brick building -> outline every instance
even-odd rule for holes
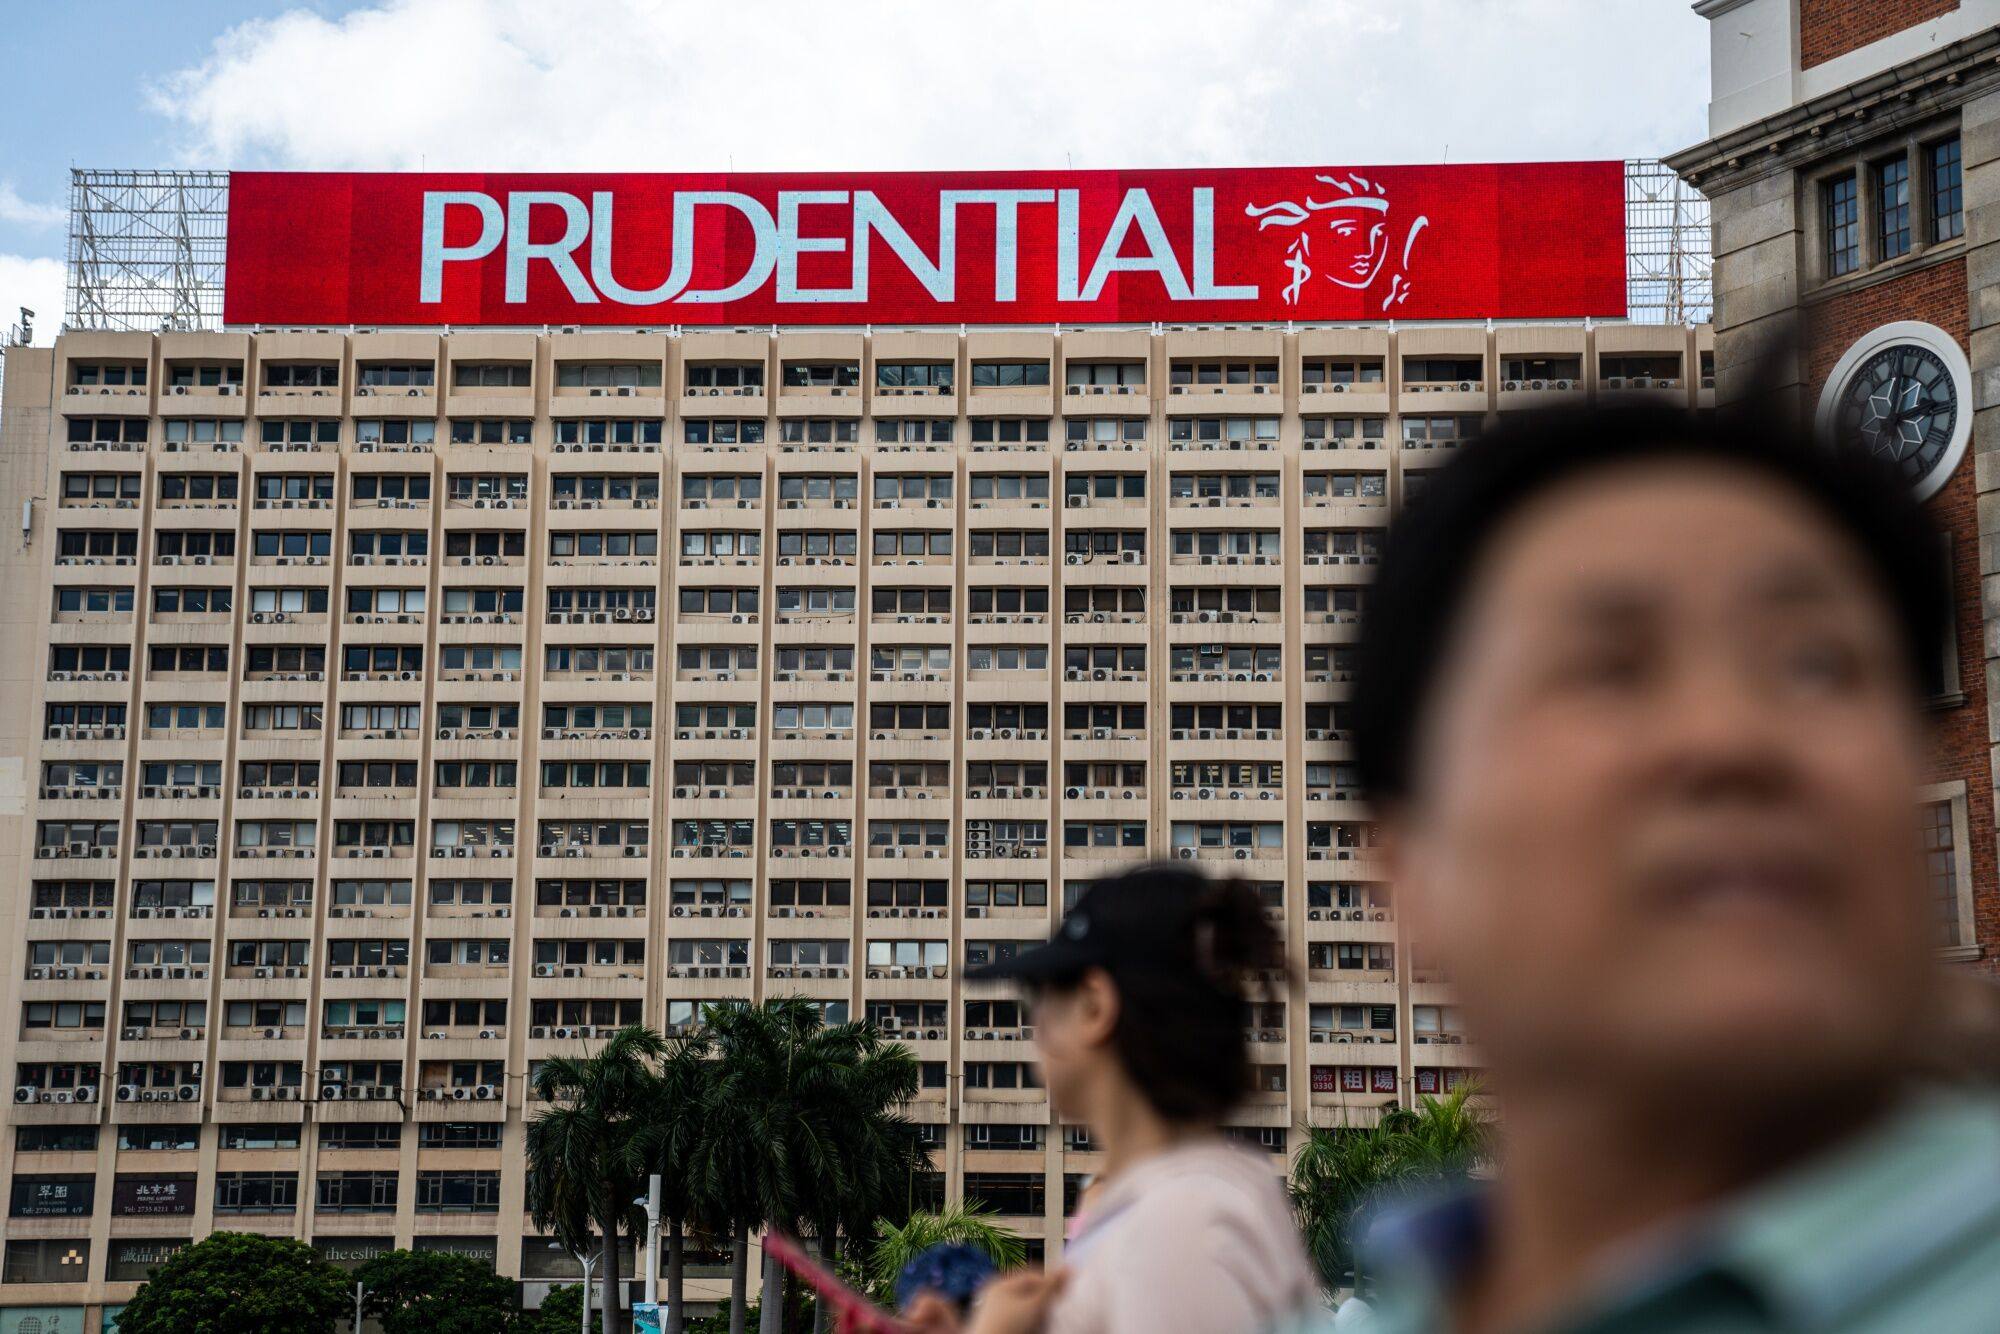
[[[1946,535],[1945,566],[1957,607],[1954,639],[1942,655],[1934,703],[1937,743],[1927,831],[1941,951],[1988,972],[2000,970],[2000,884],[1996,884],[1995,776],[2000,749],[2000,495],[2000,312],[2000,1],[1975,0],[1702,0],[1693,7],[1712,24],[1711,138],[1668,162],[1712,201],[1717,305],[1714,325],[1719,402],[1774,388],[1849,443],[1893,452]]]

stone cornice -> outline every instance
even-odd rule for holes
[[[1710,197],[1777,172],[1785,171],[1928,118],[2000,84],[2000,29],[1993,29],[1664,159],[1669,167]]]

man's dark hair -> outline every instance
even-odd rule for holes
[[[1914,688],[1927,695],[1945,649],[1951,606],[1940,541],[1898,473],[1878,460],[1824,446],[1776,418],[1751,414],[1700,415],[1665,407],[1635,406],[1603,409],[1568,409],[1511,416],[1434,473],[1422,492],[1392,524],[1364,616],[1354,691],[1356,760],[1362,787],[1379,801],[1408,796],[1413,750],[1468,593],[1495,534],[1518,512],[1547,493],[1588,474],[1641,463],[1719,463],[1776,481],[1831,521],[1860,554],[1897,620]]]

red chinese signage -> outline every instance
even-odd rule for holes
[[[1112,324],[1620,317],[1626,312],[1623,166],[1616,161],[1456,166],[1251,168],[1216,170],[753,175],[232,173],[224,318],[231,325],[487,325]]]

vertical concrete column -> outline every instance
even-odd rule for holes
[[[1984,799],[2000,801],[2000,686],[2000,92],[1992,92],[1967,102],[1962,108],[1961,137],[1963,156],[1970,355],[1973,368],[1973,434],[1971,446],[1976,481],[1983,658],[1987,684],[1989,757],[1995,780]]]
[[[1810,261],[1802,252],[1804,230],[1795,175],[1785,168],[1753,179],[1711,198],[1716,308],[1716,371],[1719,403],[1740,399],[1753,389],[1796,390],[1804,385],[1805,368],[1791,344],[1801,292],[1801,265]]]

